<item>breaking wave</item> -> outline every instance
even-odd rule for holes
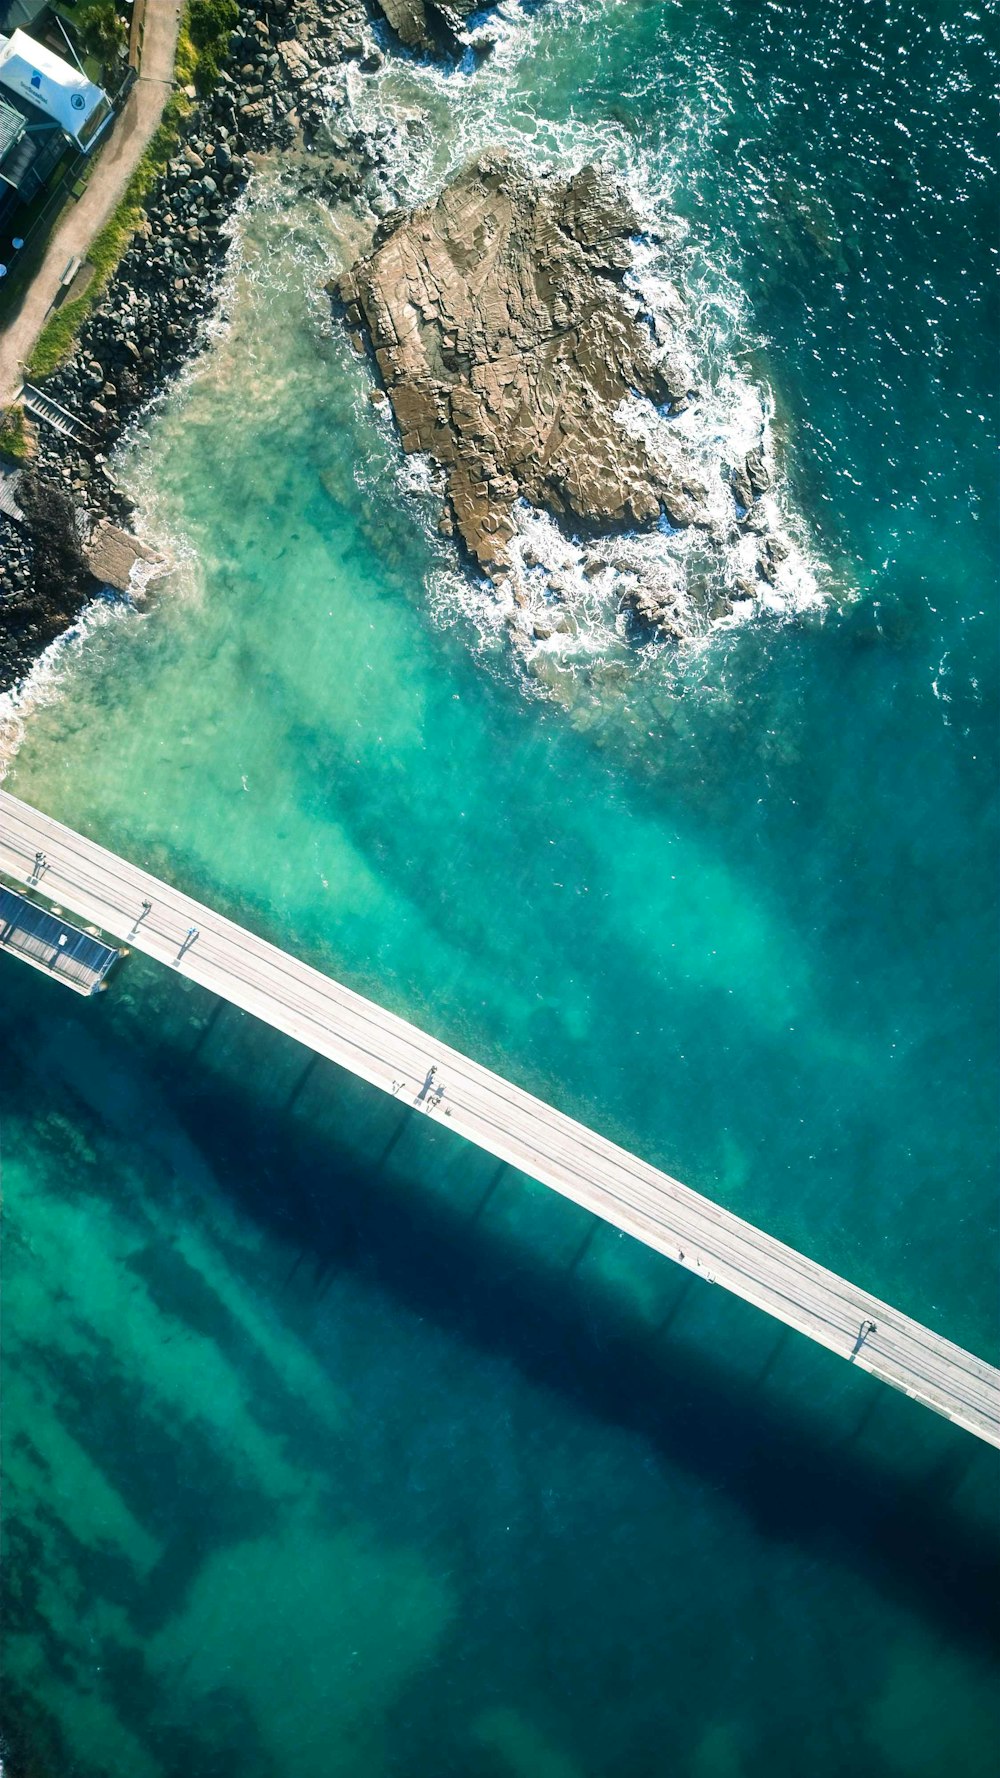
[[[823,603],[831,579],[789,491],[773,394],[760,367],[763,345],[747,301],[722,252],[710,256],[674,212],[673,200],[685,177],[683,129],[651,160],[625,123],[612,118],[544,117],[533,57],[553,58],[553,38],[571,42],[584,27],[594,35],[611,3],[571,1],[554,12],[511,2],[472,22],[471,40],[491,39],[493,52],[480,64],[471,53],[458,69],[391,57],[373,78],[351,66],[340,73],[332,97],[349,108],[355,125],[379,138],[384,164],[368,192],[376,208],[424,203],[470,158],[487,147],[507,147],[536,169],[564,173],[597,159],[624,183],[648,231],[636,244],[634,269],[626,282],[666,354],[690,363],[699,394],[682,412],[668,417],[638,398],[621,409],[620,420],[676,456],[679,447],[704,485],[711,514],[711,529],[654,529],[575,543],[552,519],[522,503],[517,512],[511,577],[497,588],[455,567],[449,552],[434,550],[440,564],[431,575],[431,604],[440,621],[471,617],[483,648],[506,632],[532,677],[554,690],[570,677],[653,653],[675,659],[677,646],[648,635],[637,652],[628,614],[631,596],[645,586],[674,613],[686,646],[698,646],[712,631],[764,616],[779,621]],[[754,530],[737,526],[730,476],[753,450],[762,450],[772,470],[772,485],[754,505]],[[409,458],[399,470],[403,490],[424,494],[429,526],[433,521],[434,474]],[[765,576],[757,571],[761,535],[777,541]]]

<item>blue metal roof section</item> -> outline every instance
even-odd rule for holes
[[[110,970],[121,954],[120,950],[32,902],[27,897],[0,885],[0,948],[20,957],[24,961],[63,982],[75,991],[90,996],[100,991]]]

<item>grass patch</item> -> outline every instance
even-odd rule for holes
[[[179,143],[181,125],[191,103],[175,92],[165,108],[163,119],[137,166],[119,205],[91,243],[86,260],[95,270],[90,284],[81,296],[65,304],[47,321],[33,349],[27,366],[29,377],[35,381],[49,376],[67,356],[81,328],[107,286],[133,236],[144,220],[144,202],[156,180],[164,172]]]
[[[175,59],[175,90],[167,102],[160,125],[142,157],[117,208],[91,244],[86,257],[95,274],[83,295],[63,305],[47,322],[37,340],[26,366],[29,379],[39,381],[51,375],[70,354],[79,332],[106,289],[136,230],[143,224],[145,200],[180,145],[184,123],[193,106],[183,88],[193,86],[200,95],[212,89],[239,15],[237,0],[188,0],[181,22]]]
[[[24,411],[20,405],[16,404],[0,412],[0,455],[8,458],[19,464],[25,463],[31,455],[31,445],[26,426]]]
[[[228,48],[229,40],[239,20],[238,0],[187,0],[179,43],[184,40],[186,59],[193,64],[190,79],[200,92],[209,90],[217,79],[221,62]]]

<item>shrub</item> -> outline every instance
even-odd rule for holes
[[[119,64],[125,57],[128,45],[128,29],[118,14],[113,0],[93,0],[78,16],[76,22],[78,33],[85,50],[99,61],[106,80],[113,77]]]
[[[20,405],[14,405],[0,412],[0,453],[20,463],[26,462],[30,454],[30,442],[26,427],[24,411]]]
[[[189,78],[203,95],[210,90],[218,79],[220,63],[226,52],[230,36],[239,21],[238,0],[190,0],[185,15],[182,37],[187,39],[187,51],[182,57],[190,68]]]
[[[27,471],[21,478],[18,490],[18,501],[25,515],[31,540],[35,592],[43,599],[72,614],[76,606],[74,595],[85,587],[89,574],[76,528],[74,505],[68,494],[55,483]]]
[[[236,0],[190,0],[188,15],[188,30],[192,41],[199,50],[211,49],[217,54],[225,48],[225,42],[238,23],[240,11]]]

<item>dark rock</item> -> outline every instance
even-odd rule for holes
[[[772,477],[764,458],[763,451],[758,448],[748,453],[745,459],[745,467],[748,480],[755,496],[759,496],[769,490],[772,484]]]
[[[460,36],[464,22],[481,4],[481,0],[377,0],[377,4],[392,29],[405,46],[435,54],[446,52],[455,53],[460,46]]]
[[[754,496],[748,475],[742,466],[738,466],[731,471],[730,482],[737,505],[745,511],[749,510],[753,503]]]

